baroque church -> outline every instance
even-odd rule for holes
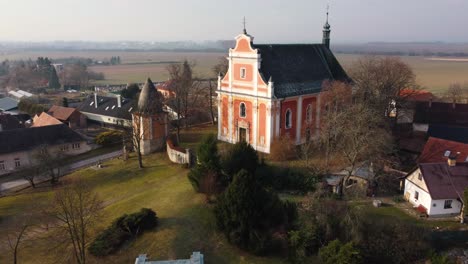
[[[271,145],[277,138],[288,137],[297,145],[301,144],[318,137],[318,129],[320,122],[321,99],[323,83],[327,81],[336,81],[350,82],[349,78],[333,54],[330,49],[330,28],[327,11],[327,19],[323,29],[323,39],[322,44],[253,44],[254,37],[248,34],[244,26],[244,32],[237,36],[235,47],[229,50],[228,60],[229,64],[228,70],[224,76],[218,76],[218,140],[233,143],[245,141],[258,151],[270,154]]]

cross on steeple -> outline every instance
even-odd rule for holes
[[[247,34],[246,27],[246,20],[244,15],[243,22],[243,33],[246,34]]]

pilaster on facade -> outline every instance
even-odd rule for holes
[[[296,130],[296,144],[300,144],[301,142],[302,121],[302,107],[303,97],[301,96],[300,95],[297,101],[297,111]]]
[[[217,126],[218,124],[218,140],[221,140],[222,130],[223,115],[222,108],[221,96],[218,92],[217,102],[218,114]],[[220,88],[220,82],[218,82],[218,91]]]
[[[229,125],[228,132],[229,133],[228,136],[229,142],[231,143],[235,142],[234,136],[233,125],[234,122],[233,117],[233,98],[231,94],[229,94],[228,99],[228,109],[229,107],[228,115],[228,127]]]
[[[272,102],[268,102],[266,106],[266,134],[265,143],[267,150],[267,151],[265,152],[270,153],[270,146],[273,141],[273,136],[272,138],[273,133],[274,125],[273,127],[274,122],[272,122],[274,117],[273,118],[272,111]]]
[[[280,117],[281,113],[281,104],[278,100],[276,103],[275,101],[275,116],[276,120],[275,127],[275,136],[277,139],[280,135],[280,131],[281,123],[280,125],[281,119]]]
[[[256,98],[253,103],[253,120],[252,131],[253,137],[252,144],[256,149],[257,145],[257,138],[259,126],[258,125],[258,98]]]
[[[320,134],[320,130],[321,126],[320,127],[321,106],[321,98],[320,94],[317,95],[316,106],[316,110],[317,108],[316,115],[316,125],[315,134],[315,138],[318,138]]]

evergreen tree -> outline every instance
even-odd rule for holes
[[[131,99],[135,99],[140,91],[138,84],[134,83],[133,84],[129,84],[125,89],[121,90],[120,95],[125,98]]]
[[[218,228],[226,235],[228,241],[242,248],[258,254],[266,253],[267,251],[272,249],[272,234],[281,226],[288,228],[288,223],[292,223],[297,215],[297,208],[288,203],[284,203],[279,199],[277,195],[266,190],[258,183],[253,175],[245,170],[241,170],[236,176],[225,192],[219,197],[215,209],[215,214]]]
[[[218,191],[222,185],[221,180],[221,173],[220,158],[218,153],[217,144],[217,139],[214,134],[210,134],[205,137],[200,145],[197,150],[197,163],[194,168],[193,167],[188,175],[188,177],[192,185],[197,192],[201,192],[207,194],[207,200],[209,200],[210,196]]]
[[[62,104],[63,107],[67,107],[70,105],[68,103],[68,99],[65,97],[63,97]]]
[[[62,86],[61,85],[58,78],[57,73],[54,67],[52,65],[51,67],[49,79],[49,88],[58,89]]]
[[[245,169],[250,173],[255,173],[256,169],[258,165],[258,157],[257,153],[253,147],[245,142],[239,142],[232,146],[223,162],[223,168],[228,176],[232,176],[238,173],[241,169]]]

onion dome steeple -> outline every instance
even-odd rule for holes
[[[322,44],[326,45],[328,47],[326,48],[330,48],[330,37],[331,27],[328,21],[329,11],[328,12],[329,8],[327,5],[326,22],[323,28],[323,37]]]

